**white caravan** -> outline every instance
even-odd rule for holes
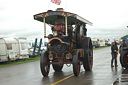
[[[34,44],[34,40],[30,39],[28,40],[27,41],[28,47],[29,55],[33,55]],[[37,48],[35,51],[36,55],[37,53]]]
[[[93,48],[96,48],[100,46],[97,38],[92,38],[91,41],[92,39]]]
[[[99,39],[99,44],[101,47],[105,46],[105,39]]]
[[[19,50],[18,41],[16,39],[12,38],[0,38],[0,62],[9,61],[15,60],[19,58],[18,54],[19,56]]]
[[[29,58],[29,53],[27,43],[27,39],[25,38],[16,38],[18,39],[14,38],[18,41],[19,49],[19,59],[22,59]]]

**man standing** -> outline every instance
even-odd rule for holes
[[[111,67],[114,67],[113,64],[114,59],[115,61],[115,66],[116,68],[117,66],[117,60],[118,48],[116,42],[113,42],[111,48],[112,59],[111,62]]]
[[[124,39],[122,42],[122,43],[119,48],[119,53],[121,54],[123,50],[124,47],[127,47],[127,45]]]

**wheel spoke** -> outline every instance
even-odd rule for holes
[[[89,49],[89,61],[91,68],[92,66],[92,64],[93,60],[92,62],[93,58],[93,53],[91,49]]]
[[[90,59],[90,65],[92,68],[92,56]]]
[[[80,66],[81,68],[79,57],[77,62],[78,68],[78,75],[80,72]]]
[[[49,70],[49,65],[46,65],[45,68],[45,69],[48,74]]]
[[[125,61],[128,66],[128,55],[126,55],[125,60],[127,61]]]
[[[48,74],[49,70],[49,62],[48,64],[49,61],[46,57],[45,59],[45,69]]]
[[[128,66],[128,55],[126,55],[124,59],[125,64],[127,64]]]

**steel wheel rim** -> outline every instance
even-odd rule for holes
[[[80,64],[80,60],[79,57],[77,61],[78,71],[78,75],[80,72],[80,68],[81,68]]]
[[[49,61],[46,57],[45,59],[45,67],[44,67],[47,74],[49,73],[50,67]]]
[[[91,48],[89,50],[89,59],[90,67],[92,67],[93,63],[93,52]]]

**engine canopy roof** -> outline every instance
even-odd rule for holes
[[[92,27],[92,23],[89,21],[83,18],[76,14],[68,12],[62,11],[58,11],[60,10],[55,11],[49,10],[49,11],[41,13],[34,15],[34,19],[39,21],[43,22],[43,17],[45,17],[45,22],[48,24],[53,25],[57,24],[54,22],[59,18],[57,17],[61,17],[61,19],[65,19],[66,16],[67,18],[67,24],[70,25],[78,24],[78,23],[91,25]]]

